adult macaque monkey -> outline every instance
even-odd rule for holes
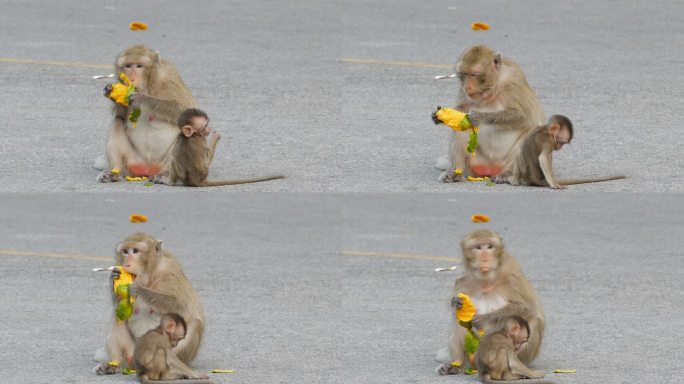
[[[477,369],[484,384],[491,384],[503,381],[511,383],[544,384],[553,384],[553,382],[536,380],[518,380],[523,378],[538,379],[544,377],[544,372],[530,369],[518,358],[517,353],[528,340],[529,334],[529,326],[524,319],[517,317],[511,317],[505,320],[502,328],[490,331],[481,339],[475,358]]]
[[[495,176],[500,172],[506,159],[518,140],[528,131],[544,123],[544,113],[535,93],[529,85],[520,67],[513,61],[500,55],[487,46],[480,45],[468,48],[462,55],[457,64],[457,72],[461,84],[455,109],[467,113],[469,121],[479,128],[476,156],[469,155],[466,150],[469,132],[454,132],[450,146],[448,165],[439,160],[437,167],[446,171],[439,177],[442,182],[459,182],[469,175],[482,176]],[[455,170],[462,170],[456,174]]]
[[[459,307],[463,304],[456,294],[463,293],[469,296],[476,309],[476,315],[473,321],[474,327],[482,329],[500,329],[503,321],[512,316],[518,316],[528,323],[530,332],[528,342],[523,344],[517,353],[520,360],[525,363],[529,363],[538,355],[541,345],[544,328],[545,319],[542,307],[532,286],[525,276],[516,260],[506,252],[502,239],[498,234],[489,230],[478,230],[469,234],[461,241],[464,263],[464,274],[456,280],[451,301],[453,307]],[[448,342],[448,348],[450,361],[445,362],[438,368],[438,372],[443,375],[461,373],[461,368],[450,364],[454,361],[465,362],[464,341],[466,330],[454,317]]]
[[[142,45],[136,45],[123,50],[114,61],[117,78],[122,73],[126,74],[136,88],[136,92],[130,95],[128,108],[114,102],[113,113],[114,117],[106,152],[108,164],[105,168],[96,162],[96,167],[104,168],[97,178],[101,182],[115,182],[120,180],[121,173],[112,172],[111,169],[118,169],[123,173],[139,176],[152,176],[164,168],[170,154],[170,150],[179,132],[176,123],[182,111],[196,105],[194,98],[182,80],[175,66],[167,60],[161,59],[157,53]],[[139,107],[141,111],[135,127],[129,119],[130,112]]]
[[[116,247],[116,263],[123,266],[127,271],[135,276],[134,282],[130,285],[129,294],[136,297],[131,318],[122,326],[115,321],[114,327],[107,340],[107,349],[109,360],[122,361],[122,351],[128,352],[123,356],[128,361],[134,348],[134,341],[159,325],[160,317],[167,313],[177,313],[184,318],[187,324],[187,336],[172,349],[177,357],[186,364],[191,362],[197,355],[204,331],[205,317],[203,307],[195,290],[184,274],[180,262],[168,251],[162,247],[162,242],[147,234],[139,232],[130,236]],[[117,368],[103,362],[94,370],[99,374],[117,373]]]
[[[201,374],[189,367],[175,355],[172,349],[182,340],[186,337],[186,323],[182,317],[175,313],[167,313],[162,316],[158,327],[149,331],[137,340],[135,350],[135,368],[138,376],[143,383],[156,380],[201,379],[208,379],[208,375]],[[205,384],[211,382],[204,380]]]
[[[178,122],[180,133],[174,146],[172,159],[169,167],[152,180],[156,183],[174,185],[183,185],[197,187],[220,186],[250,183],[285,178],[281,175],[276,175],[246,179],[240,179],[213,181],[207,180],[210,165],[214,157],[216,146],[220,138],[218,133],[213,134],[209,146],[205,140],[211,131],[207,114],[201,110],[192,108],[184,111],[180,116]]]
[[[568,185],[622,179],[626,177],[621,175],[593,178],[558,180],[554,176],[552,164],[552,153],[562,148],[564,144],[569,144],[573,137],[573,124],[567,117],[560,115],[554,115],[548,120],[547,124],[537,127],[524,138],[522,143],[512,153],[503,171],[493,180],[498,183],[508,183],[512,185],[518,185],[522,183],[532,186],[549,187],[555,189],[564,189]]]

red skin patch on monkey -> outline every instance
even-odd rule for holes
[[[161,167],[157,164],[132,164],[127,166],[128,172],[130,174],[137,177],[140,176],[153,176],[160,172]]]
[[[494,164],[478,164],[476,165],[472,165],[471,168],[472,173],[476,176],[481,177],[487,176],[492,177],[498,175],[503,170],[502,166]]]

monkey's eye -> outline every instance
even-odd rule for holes
[[[143,65],[141,64],[136,64],[135,67],[138,68],[143,68]]]
[[[139,249],[135,248],[132,248],[132,253],[139,253]]]
[[[495,247],[491,244],[482,244],[475,246],[475,249],[482,250],[488,250],[493,248]]]

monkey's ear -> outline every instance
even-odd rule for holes
[[[181,130],[183,135],[189,138],[190,137],[192,136],[194,131],[193,127],[189,125],[186,125],[181,128]]]
[[[548,132],[552,134],[557,134],[560,130],[560,125],[556,123],[553,123],[548,126]]]
[[[494,57],[494,63],[497,70],[499,70],[501,66],[502,60],[501,54],[500,53],[496,53]]]
[[[116,254],[121,253],[123,245],[123,243],[121,243],[116,246]]]
[[[162,241],[158,240],[155,244],[155,248],[156,252],[161,253],[162,251]]]
[[[517,321],[513,321],[510,328],[511,332],[516,333],[520,330],[521,326],[520,325]]]
[[[164,328],[167,333],[173,333],[174,330],[176,326],[176,321],[171,318],[167,318]]]
[[[154,64],[160,64],[161,58],[159,52],[155,51],[154,54],[153,58]]]

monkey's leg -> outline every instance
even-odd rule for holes
[[[126,323],[120,323],[114,318],[111,332],[108,336],[106,344],[106,348],[109,360],[119,362],[118,366],[111,365],[107,362],[99,364],[95,369],[95,372],[99,375],[113,374],[119,372],[124,362],[131,368],[135,344],[135,343],[125,324]]]
[[[509,380],[520,379],[526,377],[532,379],[538,379],[544,377],[544,372],[542,371],[533,370],[528,367],[519,360],[517,356],[514,352],[510,351],[508,354],[508,362],[510,369],[510,374],[508,375],[504,374],[504,380]]]
[[[454,366],[449,362],[441,364],[437,370],[440,375],[449,375],[461,373],[466,360],[465,356],[464,347],[466,329],[456,324],[457,325],[452,325],[452,327],[448,341],[448,347],[452,362],[460,362],[462,366],[458,367]]]
[[[110,168],[101,172],[98,176],[98,181],[103,183],[120,181],[121,173],[112,173],[111,169],[118,169],[123,172],[126,164],[131,164],[143,162],[133,147],[126,133],[125,122],[119,118],[115,118],[107,147],[107,157]]]
[[[201,379],[208,379],[208,376],[200,373],[196,371],[189,367],[178,358],[173,352],[169,351],[166,358],[166,363],[168,364],[169,370],[163,379],[169,380],[174,378]]]
[[[440,181],[445,183],[458,182],[465,180],[466,176],[470,175],[470,172],[468,160],[468,154],[466,150],[469,134],[466,132],[453,132],[449,152],[449,156],[451,163],[451,169],[447,170],[440,175]],[[460,170],[460,173],[455,173],[456,170]]]

